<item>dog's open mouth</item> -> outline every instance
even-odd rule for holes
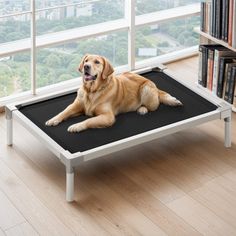
[[[95,76],[88,74],[90,73],[86,72],[84,74],[84,80],[87,81],[91,81],[96,80],[97,76],[98,75],[93,75]]]

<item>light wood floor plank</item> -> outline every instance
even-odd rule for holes
[[[78,177],[79,181],[78,186],[80,186],[76,190],[76,195],[78,191],[78,200],[80,203],[83,198],[83,192],[86,192],[86,197],[88,197],[88,201],[83,202],[82,206],[78,204],[79,209],[83,209],[83,212],[87,212],[91,215],[98,221],[100,225],[104,225],[104,228],[114,235],[127,234],[136,235],[140,233],[142,236],[147,230],[149,233],[149,235],[162,235],[163,233],[159,228],[130,204],[116,197],[116,194],[107,188],[105,192],[107,194],[103,195],[105,186],[100,186],[99,189],[96,189],[96,184],[92,189],[91,185],[94,185],[90,182],[88,183],[87,177],[83,179],[80,173]],[[33,159],[39,166],[42,161],[42,152],[40,154],[40,149],[42,148],[38,142],[34,143],[37,146],[31,145],[30,149],[23,142],[19,144],[20,140],[15,140],[17,141],[17,145],[20,145],[22,149],[26,148],[31,159]],[[64,168],[63,169],[55,162],[55,158],[51,159],[52,163],[49,163],[49,160],[45,160],[44,164],[41,164],[41,169],[49,173],[53,173],[58,175],[61,169],[62,174],[60,180],[60,182],[64,183]],[[113,200],[110,205],[104,199],[100,199],[101,195],[102,196],[106,197],[108,193],[109,199],[111,194]],[[64,193],[63,191],[62,197],[62,201],[61,205],[69,206],[64,201]],[[43,155],[44,156],[50,159],[50,152],[48,157],[44,152]],[[62,189],[64,192],[64,185],[59,184],[62,186]],[[34,189],[34,183],[31,187],[31,189]],[[126,211],[120,210],[126,208]],[[33,145],[32,137],[30,138]],[[53,165],[53,171],[51,167],[49,167]],[[120,205],[116,204],[120,201]],[[38,184],[37,189],[40,189]],[[58,206],[55,204],[55,209]],[[80,212],[77,212],[78,217]],[[107,220],[107,215],[110,217]],[[100,202],[103,201],[104,205]],[[46,172],[45,175],[49,175]],[[55,179],[53,176],[53,182]],[[36,193],[40,195],[40,192]],[[87,192],[89,193],[89,198],[87,193]],[[51,199],[54,199],[53,195]],[[49,208],[52,208],[50,204]],[[58,212],[58,216],[59,214],[62,212]],[[129,223],[127,226],[127,220]],[[80,172],[81,167],[78,171]],[[65,222],[65,219],[62,220]],[[56,183],[52,183],[52,185]],[[76,202],[74,206],[77,204]],[[117,205],[118,207],[114,207]],[[132,217],[128,216],[132,215]]]
[[[0,236],[6,236],[3,230],[0,228]]]
[[[35,228],[40,234],[49,235],[72,235],[72,232],[67,228],[51,213],[48,210],[32,193],[13,172],[0,160],[0,187],[21,213]]]
[[[169,181],[164,177],[154,170],[143,160],[149,158],[149,153],[146,153],[146,155],[140,155],[139,153],[143,154],[143,148],[148,149],[148,145],[140,145],[143,147],[136,147],[126,151],[122,151],[106,158],[112,161],[112,162],[122,173],[124,175],[131,179],[131,180],[161,201],[162,203],[166,203],[172,201],[185,195],[185,192]],[[158,153],[155,155],[158,156]]]
[[[236,235],[234,225],[236,208],[234,200],[236,195],[236,113],[232,117],[233,124],[232,135],[232,148],[228,149],[224,148],[224,122],[218,120],[162,138],[158,140],[83,164],[76,169],[75,184],[75,202],[68,204],[65,200],[65,168],[55,156],[18,124],[14,124],[14,144],[12,148],[7,147],[5,139],[6,129],[4,115],[0,114],[0,189],[26,221],[11,228],[5,232],[20,235],[21,231],[27,234],[32,228],[41,235],[156,235],[197,235],[201,234],[210,235]],[[176,77],[193,84],[197,79],[198,58],[195,57],[169,64],[167,71]],[[5,234],[0,225],[0,235]],[[0,200],[0,205],[5,202]]]
[[[78,169],[80,181],[86,183],[90,190],[91,194],[98,197],[100,201],[105,201],[100,206],[99,210],[105,213],[106,208],[109,207],[113,213],[107,214],[110,220],[114,221],[119,228],[122,224],[122,222],[127,224],[134,230],[136,230],[136,234],[145,235],[167,235],[147,217],[141,213],[138,209],[123,198],[102,181],[99,180],[96,175],[97,166],[95,162],[91,164],[89,163]],[[119,216],[121,217],[119,220]]]
[[[187,196],[176,200],[168,204],[168,207],[173,210],[176,214],[183,218],[186,222],[193,226],[194,228],[200,232],[205,235],[214,236],[219,235],[226,236],[224,235],[232,236],[236,234],[236,229],[234,228],[229,224],[228,224],[219,217],[216,215],[206,207],[202,205],[197,201],[188,196]]]
[[[5,234],[8,236],[37,236],[39,235],[32,227],[28,222],[24,222],[24,223],[17,225],[5,231]]]
[[[75,203],[73,204],[68,204],[65,200],[65,168],[54,156],[29,134],[25,130],[24,139],[15,136],[14,148],[3,148],[3,151],[5,151],[3,159],[6,164],[10,166],[13,171],[18,175],[20,175],[25,184],[30,188],[34,195],[41,199],[42,203],[49,209],[70,229],[76,234],[89,235],[95,235],[98,233],[102,235],[106,235],[107,231],[97,224],[95,219],[89,215],[87,211],[79,210],[80,206]],[[88,196],[86,192],[81,191],[81,189],[75,188],[76,191],[80,191],[80,196],[82,199]],[[16,123],[15,126],[19,133],[23,132],[23,128]],[[25,156],[24,148],[27,148],[29,156]],[[29,159],[34,157],[36,158],[34,163]],[[31,142],[30,148],[27,143]],[[36,160],[40,160],[38,164]],[[39,163],[43,163],[41,167]],[[18,155],[22,156],[20,159]]]
[[[178,217],[163,204],[157,199],[136,185],[135,183],[124,176],[112,165],[106,161],[99,160],[96,166],[96,170],[100,170],[95,172],[95,176],[119,194],[128,201],[139,209],[144,215],[152,220],[156,224],[165,232],[169,235],[177,234],[182,235],[199,235],[199,233],[187,224],[180,218]]]
[[[213,212],[219,217],[226,222],[236,229],[236,224],[235,226],[236,218],[236,213],[235,209],[236,207],[236,203],[235,198],[236,200],[235,184],[223,176],[220,176],[212,181],[208,183],[207,183],[202,187],[190,193],[189,194],[189,195],[203,205],[208,208]],[[234,187],[233,192],[230,187],[228,190],[228,186],[234,184]]]
[[[0,228],[3,230],[5,230],[14,226],[20,223],[22,223],[26,221],[24,217],[22,215],[17,209],[9,200],[4,193],[0,190]],[[1,185],[0,188],[1,190]]]

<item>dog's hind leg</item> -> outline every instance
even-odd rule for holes
[[[158,91],[160,102],[166,105],[173,106],[182,106],[183,104],[179,100],[167,93],[161,90],[158,90]]]
[[[137,113],[141,115],[146,115],[144,114],[148,113],[148,109],[144,106],[142,106],[137,109]]]
[[[141,105],[141,106],[137,111],[138,113],[145,114],[147,113],[147,111],[155,111],[159,106],[160,102],[157,88],[156,88],[155,84],[150,81],[148,81],[148,82],[144,84],[140,91]],[[145,111],[145,113],[143,112]],[[145,110],[146,109],[146,112]]]

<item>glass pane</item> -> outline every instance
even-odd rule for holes
[[[199,25],[199,16],[194,16],[192,17],[170,21],[156,25],[142,27],[137,29],[136,34],[136,59],[139,60],[150,58],[165,54],[192,46],[199,44],[199,35],[194,32],[194,28]]]
[[[163,10],[177,7],[187,5],[194,3],[199,3],[203,0],[137,0],[136,5],[137,5],[136,10],[136,15],[139,15],[153,12]]]
[[[30,90],[30,54],[28,53],[20,53],[8,57],[0,58],[0,97],[3,97],[14,94],[29,90]]]
[[[22,12],[30,10],[30,1],[28,0],[1,0],[0,3],[0,16],[11,14],[15,13]]]
[[[21,14],[23,15],[9,17],[1,18],[0,19],[0,43],[10,42],[16,40],[22,39],[30,37],[30,15],[28,14]]]
[[[60,46],[47,48],[38,50],[37,57],[37,86],[40,87],[57,83],[63,81],[72,79],[81,76],[77,70],[77,69],[82,57],[87,53],[100,55],[104,56],[111,62],[114,67],[127,64],[127,32],[118,32],[120,33],[106,35],[93,38],[65,44]]]
[[[75,28],[95,24],[108,21],[113,20],[119,19],[124,17],[124,0],[113,0],[115,1],[107,0],[95,1],[85,1],[78,3],[78,1],[47,1],[52,9],[37,12],[36,19],[37,17],[37,35],[41,35],[50,32],[55,32],[73,28]],[[38,3],[41,9],[49,6],[47,5],[42,5],[46,1],[42,1]],[[63,4],[67,4],[67,6],[59,7],[58,5],[62,6]],[[56,4],[57,8],[53,8]]]

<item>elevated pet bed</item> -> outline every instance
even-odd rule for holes
[[[28,101],[17,104],[6,106],[7,132],[8,145],[12,145],[12,119],[16,119],[26,128],[49,148],[66,166],[66,197],[67,201],[73,201],[74,185],[74,168],[82,162],[86,161],[127,148],[146,142],[150,141],[163,136],[216,119],[224,119],[225,123],[225,147],[231,146],[231,135],[230,131],[231,123],[231,108],[228,104],[217,98],[209,95],[210,94],[197,87],[194,88],[184,85],[163,72],[156,69],[149,69],[141,75],[151,80],[161,89],[168,92],[180,100],[185,105],[181,107],[173,107],[162,105],[154,112],[150,112],[143,116],[133,112],[117,115],[115,124],[112,127],[100,129],[91,129],[78,133],[71,133],[67,132],[67,128],[73,124],[82,121],[88,117],[84,116],[71,118],[55,127],[51,127],[45,126],[45,121],[62,111],[66,107],[76,98],[76,89],[41,98],[32,99]]]

